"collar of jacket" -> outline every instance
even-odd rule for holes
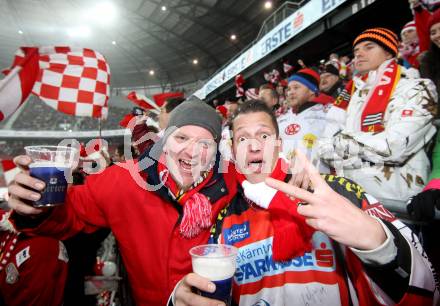
[[[181,210],[181,205],[178,205],[176,201],[170,195],[167,188],[165,187],[160,179],[158,171],[158,158],[155,158],[155,145],[152,145],[139,158],[139,164],[149,164],[149,166],[140,169],[145,175],[147,183],[152,186],[160,186],[155,190],[153,191],[166,201],[172,203]],[[199,192],[205,195],[209,199],[212,204],[216,203],[220,198],[228,194],[228,189],[222,173],[219,172],[220,162],[220,153],[217,152],[215,164],[213,168],[214,172],[210,180]]]
[[[297,112],[298,114],[304,111],[313,106],[317,105],[317,103],[313,102],[309,102],[311,101],[307,102],[303,104],[298,108],[298,112]]]
[[[361,90],[374,88],[380,80],[379,79],[382,75],[385,69],[391,61],[395,61],[395,58],[393,58],[383,62],[376,70],[369,71],[367,75],[354,77],[353,79],[355,86],[355,88]]]

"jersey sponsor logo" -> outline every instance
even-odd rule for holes
[[[375,204],[368,206],[365,210],[365,211],[368,215],[373,216],[378,218],[389,222],[393,222],[396,219],[394,215],[385,208],[384,209],[383,205],[378,203],[379,204]]]
[[[316,142],[317,138],[317,136],[313,134],[309,133],[303,136],[303,143],[305,147],[309,149],[313,148]]]
[[[26,261],[30,258],[30,246],[28,246],[16,254],[16,261],[17,267],[19,267]]]
[[[285,128],[285,134],[290,135],[294,135],[298,133],[301,129],[301,126],[298,124],[294,123],[289,125]]]
[[[331,175],[322,175],[327,182],[328,183],[330,183],[330,185],[334,184],[338,184],[344,187],[344,189],[350,193],[350,194],[354,194],[357,199],[359,200],[363,199],[364,194],[366,197],[366,194],[362,187],[355,183],[346,179],[346,178],[333,175],[329,174]],[[347,197],[347,194],[343,196]]]
[[[234,225],[231,227],[223,230],[223,234],[226,244],[233,244],[242,241],[250,236],[249,221],[248,221],[241,224]]]
[[[237,268],[235,276],[235,281],[239,284],[245,284],[255,282],[260,280],[266,276],[271,276],[291,272],[303,272],[312,271],[333,272],[335,269],[335,262],[334,253],[329,238],[320,232],[315,232],[313,239],[313,245],[318,246],[313,250],[302,255],[283,262],[275,262],[272,258],[272,238],[265,239],[239,248],[239,253],[237,259]]]
[[[333,267],[334,265],[334,254],[332,249],[328,249],[327,247],[327,243],[323,242],[321,242],[320,247],[320,249],[316,249],[315,252],[316,262],[317,266],[322,267]]]

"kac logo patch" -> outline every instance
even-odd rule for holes
[[[298,133],[301,129],[301,126],[298,124],[292,124],[288,125],[285,129],[285,134],[289,135],[293,135]]]

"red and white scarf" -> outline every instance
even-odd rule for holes
[[[382,73],[377,79],[378,81],[370,91],[366,99],[367,101],[361,116],[361,130],[364,132],[380,132],[384,130],[384,126],[383,122],[384,118],[384,114],[390,100],[390,98],[400,78],[401,70],[396,61],[392,60],[385,68]]]
[[[304,217],[297,212],[297,206],[302,202],[298,199],[290,199],[284,192],[277,191],[274,195],[267,209],[270,214],[271,221],[273,226],[274,232],[272,247],[272,256],[275,261],[285,261],[302,255],[306,252],[310,251],[312,247],[311,241],[314,229],[307,225]],[[282,169],[288,169],[285,159],[279,158],[275,167],[270,177],[283,181],[285,180],[286,174]],[[237,179],[244,187],[243,183],[247,177],[235,170]],[[252,202],[251,200],[245,197],[248,202]],[[253,196],[259,196],[254,193]]]
[[[212,223],[212,205],[207,197],[203,194],[198,192],[210,181],[213,174],[212,168],[210,171],[203,172],[200,178],[189,188],[184,190],[178,186],[178,185],[169,174],[169,170],[165,165],[165,158],[163,154],[159,159],[158,168],[158,172],[160,179],[171,195],[183,208],[183,215],[179,229],[182,236],[186,238],[192,238],[198,235],[201,231],[210,227]]]
[[[364,132],[380,132],[384,130],[384,123],[383,125],[384,114],[396,86],[400,79],[401,69],[395,60],[392,60],[377,78],[377,82],[370,91],[366,98],[366,103],[361,118],[361,130]],[[336,99],[333,105],[344,110],[347,109],[351,98],[356,89],[353,79],[346,84],[345,88]],[[363,81],[367,81],[368,74],[361,78]]]

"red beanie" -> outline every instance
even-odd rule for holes
[[[432,26],[438,23],[440,23],[440,9],[437,9],[431,16],[429,19],[428,24],[428,29],[430,30]]]

